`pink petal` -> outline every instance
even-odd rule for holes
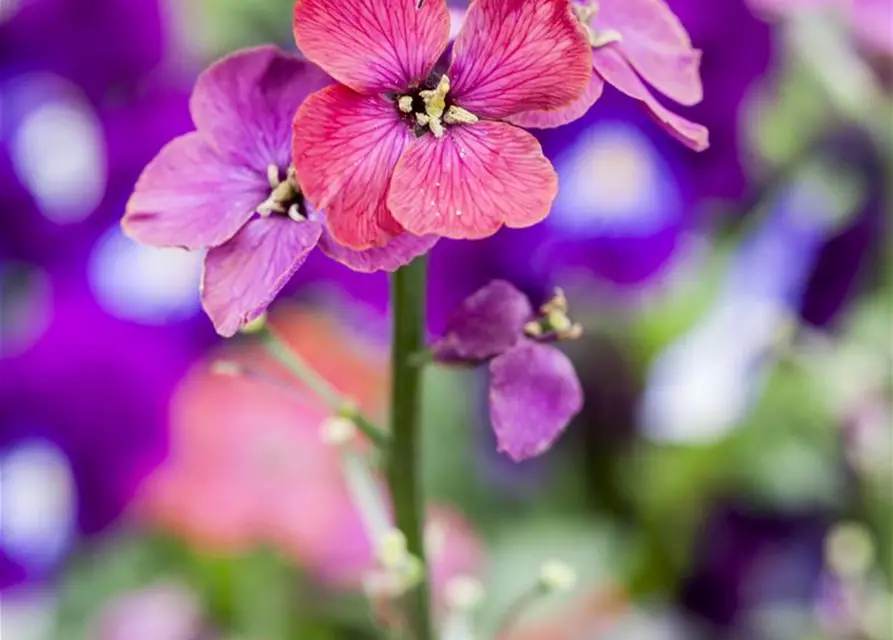
[[[513,124],[526,128],[551,128],[565,125],[578,119],[587,113],[589,109],[602,95],[604,88],[604,80],[594,72],[590,81],[582,96],[574,103],[564,109],[553,111],[529,111],[510,116],[506,119]]]
[[[299,48],[312,60],[340,82],[362,93],[379,93],[389,91],[403,91],[424,81],[447,45],[450,28],[450,15],[444,0],[426,0],[420,9],[416,8],[417,0],[356,0],[352,1],[316,0],[298,0],[294,13],[294,33]]]
[[[393,218],[386,204],[386,194],[396,162],[414,136],[394,105],[381,98],[362,96],[343,86],[334,86],[315,93],[304,102],[294,122],[293,156],[301,188],[305,196],[316,209],[325,210],[330,231],[337,241],[346,246],[360,250],[383,245],[404,230]]]
[[[425,254],[435,245],[439,238],[432,235],[423,236],[419,237],[405,232],[399,234],[390,239],[386,245],[363,250],[355,250],[340,244],[332,236],[328,230],[324,228],[319,244],[320,250],[329,257],[355,271],[366,273],[381,271],[391,272],[409,263],[417,257]]]
[[[693,105],[703,100],[703,90],[700,74],[701,53],[693,48],[688,33],[664,0],[599,0],[599,10],[593,23],[598,33],[613,29],[620,34],[622,39],[618,44],[624,56],[645,81],[673,100],[685,105]]]
[[[568,0],[475,0],[468,9],[465,22],[454,44],[452,65],[449,72],[454,100],[464,108],[481,117],[502,118],[525,111],[562,109],[574,103],[585,90],[591,77],[591,49],[582,27],[572,13]]]
[[[478,362],[499,355],[512,347],[523,338],[525,325],[534,317],[534,310],[527,296],[510,283],[503,280],[494,280],[468,297],[448,319],[445,334],[434,347],[435,359],[444,362]]]
[[[572,363],[563,353],[554,347],[529,341],[524,341],[493,360],[490,365],[490,412],[499,450],[517,462],[539,455],[548,450],[583,406],[583,392]]]
[[[202,299],[204,308],[219,334],[226,337],[232,336],[243,326],[261,315],[300,266],[318,242],[322,229],[319,223],[309,221],[297,222],[283,216],[253,219],[229,242],[207,253],[202,283]]]
[[[558,189],[557,175],[534,137],[522,129],[500,122],[482,121],[472,125],[452,127],[442,139],[427,134],[414,140],[397,164],[388,197],[388,206],[399,223],[416,235],[434,234],[455,239],[477,239],[491,236],[504,225],[514,228],[528,227],[544,219],[548,214]]]
[[[122,226],[127,235],[142,243],[159,246],[177,246],[192,249],[219,245],[227,241],[242,227],[268,195],[269,186],[265,178],[249,170],[228,164],[205,140],[201,134],[192,132],[175,139],[166,145],[144,170],[127,205]]]
[[[284,170],[290,161],[291,125],[298,107],[308,95],[332,82],[316,65],[297,57],[285,54],[274,46],[262,46],[236,52],[213,64],[198,77],[191,99],[190,108],[197,129],[232,163],[256,169],[264,176],[268,165],[273,164]]]
[[[704,151],[709,145],[709,132],[703,125],[694,123],[668,110],[654,97],[629,64],[612,44],[595,50],[593,56],[596,72],[602,76],[606,82],[624,93],[645,103],[654,118],[662,125],[665,130],[687,146],[696,151]]]

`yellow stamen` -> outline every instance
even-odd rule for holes
[[[448,124],[473,124],[479,121],[478,117],[472,113],[462,108],[452,104],[447,110],[443,118],[443,121]]]
[[[399,97],[398,102],[398,107],[401,112],[409,114],[413,112],[413,105],[412,107],[413,100],[412,96],[407,95]]]

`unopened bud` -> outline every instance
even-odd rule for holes
[[[551,560],[546,562],[541,566],[540,573],[540,583],[543,588],[550,592],[564,592],[571,591],[575,586],[577,581],[577,577],[575,572],[571,566],[564,562],[559,560]]]
[[[472,576],[461,575],[452,579],[446,584],[445,591],[445,598],[448,606],[455,611],[465,612],[477,609],[481,604],[484,598],[485,593],[484,588],[481,582]]]
[[[344,417],[336,416],[324,420],[320,428],[320,435],[323,442],[333,446],[343,446],[352,440],[356,433],[357,428],[354,422]]]
[[[259,332],[265,328],[267,318],[267,314],[264,312],[252,321],[245,324],[240,331],[244,334],[254,334]]]
[[[408,554],[406,537],[402,532],[396,529],[390,529],[379,541],[377,551],[377,558],[380,564],[385,568],[390,570],[402,568],[411,556]]]

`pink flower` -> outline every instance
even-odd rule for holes
[[[701,53],[693,47],[686,30],[663,0],[572,0],[575,14],[587,33],[592,48],[591,57],[594,73],[587,89],[579,101],[563,111],[548,113],[538,111],[513,117],[513,121],[523,126],[538,127],[556,126],[578,119],[600,98],[606,82],[623,93],[642,102],[661,126],[670,134],[692,149],[702,151],[708,147],[708,130],[703,126],[689,121],[664,107],[649,90],[646,82],[666,96],[683,105],[695,105],[703,99],[703,90],[699,72]]]
[[[755,11],[774,15],[783,16],[798,12],[833,9],[841,13],[849,22],[852,29],[862,45],[883,56],[893,57],[893,0],[748,0]]]
[[[239,553],[264,545],[272,546],[333,587],[356,587],[374,564],[372,544],[346,484],[339,452],[320,438],[320,426],[332,412],[300,386],[281,365],[256,344],[227,344],[209,360],[198,364],[183,381],[174,400],[171,418],[171,451],[168,458],[146,482],[135,509],[156,527],[173,532],[198,547],[224,553]],[[273,314],[270,322],[281,337],[343,394],[356,400],[367,416],[378,416],[384,409],[387,389],[382,363],[367,344],[360,344],[331,318],[286,308]],[[437,506],[430,510],[428,523],[434,532],[432,550],[434,584],[440,587],[457,574],[473,572],[481,562],[481,542],[467,523],[452,510]],[[213,366],[224,361],[229,367]]]
[[[341,83],[312,94],[300,109],[294,123],[294,160],[302,190],[313,205],[326,210],[333,235],[341,243],[357,249],[379,246],[404,229],[416,235],[432,234],[464,240],[492,236],[501,226],[528,227],[545,218],[557,191],[557,176],[532,135],[508,123],[514,115],[531,110],[549,112],[567,107],[578,99],[591,77],[589,46],[567,0],[477,0],[472,3],[452,49],[452,62],[445,74],[434,70],[447,45],[450,31],[450,15],[445,0],[427,0],[417,9],[418,0],[366,0],[352,3],[327,0],[298,0],[295,10],[295,36],[301,51]]]
[[[217,62],[199,76],[189,106],[197,130],[171,141],[144,170],[128,203],[122,224],[126,234],[145,244],[207,250],[202,286],[202,304],[220,334],[229,337],[264,311],[316,246],[334,260],[358,271],[394,270],[431,248],[436,237],[419,238],[404,233],[382,247],[358,253],[340,245],[331,237],[324,213],[307,205],[290,165],[291,123],[298,106],[310,92],[330,84],[330,80],[310,63],[267,46],[240,51]]]

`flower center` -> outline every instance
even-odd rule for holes
[[[411,119],[418,135],[422,135],[427,128],[437,139],[445,134],[445,125],[473,124],[478,122],[478,117],[457,105],[451,103],[449,99],[450,81],[448,76],[443,75],[434,89],[422,89],[412,93],[397,96],[397,106],[399,110]]]
[[[525,334],[531,338],[543,342],[549,342],[557,340],[574,340],[581,337],[583,329],[580,324],[572,322],[568,316],[569,306],[564,292],[560,288],[555,291],[553,298],[541,306],[538,317],[525,325]]]
[[[271,188],[270,196],[256,208],[261,217],[268,217],[273,214],[286,215],[293,220],[302,221],[307,219],[304,201],[297,180],[296,171],[292,165],[287,168],[285,180],[281,179],[280,169],[276,165],[271,164],[266,171]]]
[[[599,48],[611,43],[622,41],[622,36],[618,31],[611,29],[607,29],[603,31],[599,31],[591,24],[600,9],[597,0],[590,0],[592,1],[580,3],[571,3],[574,13],[578,20],[585,30],[591,46],[594,48]]]

